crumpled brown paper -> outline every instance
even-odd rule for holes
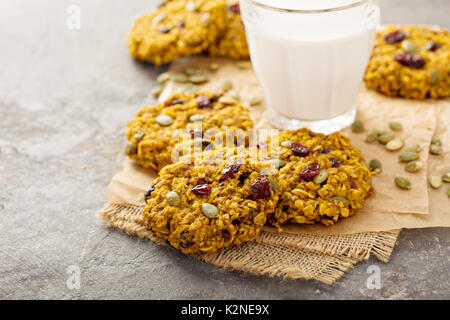
[[[284,232],[307,234],[349,234],[373,231],[386,231],[395,229],[446,226],[450,226],[449,200],[444,189],[445,185],[439,190],[428,190],[427,172],[436,171],[441,174],[449,170],[450,146],[450,133],[448,128],[450,123],[450,99],[437,101],[433,100],[419,101],[386,97],[363,87],[359,95],[357,118],[364,122],[366,129],[365,133],[354,134],[348,129],[341,131],[351,138],[354,145],[361,149],[367,161],[377,157],[383,164],[383,172],[372,180],[376,192],[368,198],[363,209],[359,210],[353,217],[343,220],[334,226],[326,227],[319,225],[300,225],[290,224],[283,227]],[[187,66],[195,66],[209,75],[210,81],[201,88],[217,90],[223,81],[231,80],[244,105],[249,106],[250,99],[264,94],[252,69],[240,70],[234,62],[222,59],[213,59],[206,57],[193,57],[177,61],[170,67],[173,72],[181,71]],[[130,204],[143,205],[143,191],[157,175],[154,171],[142,168],[127,158],[120,170],[113,178],[107,190],[106,197],[110,204]],[[426,164],[425,168],[414,174],[406,172],[403,164],[398,161],[398,152],[388,152],[384,146],[377,143],[369,144],[364,142],[365,136],[376,127],[387,128],[388,121],[400,121],[403,125],[403,131],[394,133],[405,140],[406,145],[417,143],[423,147],[419,158]],[[256,107],[249,107],[255,129],[272,127],[265,117],[265,106],[261,105]],[[439,156],[429,156],[428,151],[430,141],[436,130],[443,142],[444,154]],[[393,178],[398,175],[406,177],[412,182],[412,189],[407,191],[396,188]],[[169,82],[160,98],[163,101],[168,95],[177,90],[177,85]],[[216,72],[209,72],[207,66],[213,62],[221,63],[221,68]],[[271,226],[265,226],[266,230],[274,230]],[[433,157],[428,164],[428,157]]]

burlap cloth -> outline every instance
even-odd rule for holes
[[[366,133],[356,134],[347,129],[343,130],[362,151],[367,160],[377,158],[383,161],[383,172],[372,181],[376,191],[366,202],[365,207],[353,216],[331,227],[316,225],[311,226],[287,225],[281,233],[267,225],[256,239],[238,247],[227,248],[213,255],[197,255],[199,259],[220,267],[244,271],[259,275],[278,276],[291,279],[313,279],[330,284],[334,282],[361,260],[368,259],[372,254],[382,261],[387,263],[401,229],[443,226],[450,226],[449,200],[446,194],[446,185],[439,190],[430,190],[427,183],[427,172],[443,173],[450,170],[449,130],[450,114],[450,100],[413,101],[382,96],[363,87],[359,96],[357,118],[362,120],[366,127]],[[145,225],[140,214],[144,204],[143,192],[156,175],[153,171],[141,168],[132,161],[125,159],[120,171],[113,177],[106,194],[108,205],[98,212],[100,216],[109,226],[118,228],[131,235],[135,235],[163,244]],[[201,88],[217,89],[224,80],[231,80],[246,107],[252,97],[262,95],[262,91],[252,69],[240,70],[233,61],[203,57],[195,57],[172,63],[171,70],[175,72],[183,70],[187,66],[196,66],[208,74],[211,80]],[[427,164],[423,171],[413,174],[407,173],[397,159],[398,153],[386,151],[382,145],[365,143],[364,139],[368,131],[376,127],[386,127],[388,122],[393,120],[400,121],[404,127],[403,131],[395,134],[405,139],[406,144],[419,143],[424,147],[419,157]],[[265,116],[265,107],[249,107],[256,129],[271,127]],[[444,154],[439,156],[428,156],[429,142],[434,134],[438,134],[443,142]],[[395,175],[402,175],[411,180],[413,187],[408,191],[398,189],[392,181]],[[169,83],[160,98],[162,100],[177,89],[177,84]],[[221,69],[216,72],[209,72],[206,67],[213,62],[221,63]]]

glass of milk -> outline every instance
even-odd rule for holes
[[[282,129],[291,129],[307,127],[316,132],[331,133],[339,130],[351,124],[355,118],[357,97],[368,60],[374,44],[376,28],[380,19],[378,0],[240,0],[241,13],[245,25],[252,63],[264,92],[269,121],[276,127]]]

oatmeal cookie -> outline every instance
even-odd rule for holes
[[[164,2],[155,10],[143,15],[137,19],[127,37],[127,43],[131,56],[137,59],[151,62],[158,65],[173,61],[181,57],[196,54],[205,50],[209,45],[215,41],[219,34],[225,30],[226,22],[225,0],[172,0]]]
[[[275,163],[278,168],[278,179],[281,190],[280,200],[269,222],[278,228],[285,222],[332,225],[342,218],[350,217],[357,209],[362,208],[365,198],[374,191],[369,180],[374,174],[368,168],[360,151],[351,145],[349,138],[337,133],[326,135],[312,132],[307,129],[281,131],[277,137],[278,139],[268,139],[271,144],[279,143],[279,148],[275,145],[269,145],[267,149],[267,157],[274,157],[278,160],[268,160]],[[272,151],[278,149],[278,156]]]
[[[412,99],[441,98],[450,96],[450,35],[449,30],[442,28],[436,28],[429,26],[419,26],[409,25],[395,26],[391,25],[377,33],[375,46],[365,74],[365,81],[367,86],[389,96],[399,96]]]
[[[201,146],[205,147],[219,136],[231,133],[244,136],[245,132],[253,127],[248,110],[237,101],[227,96],[223,92],[215,93],[211,91],[204,91],[191,94],[181,93],[174,94],[161,104],[150,106],[145,106],[138,111],[136,117],[127,124],[125,131],[128,141],[125,152],[129,157],[136,160],[142,167],[159,170],[166,165],[172,163],[172,158],[187,154],[184,150],[188,150],[195,141],[199,140]],[[226,136],[221,136],[222,142],[226,142]]]
[[[278,199],[277,177],[267,173],[270,168],[270,164],[249,160],[247,148],[225,148],[218,151],[207,151],[203,153],[203,158],[193,163],[186,163],[181,160],[162,169],[146,193],[146,206],[143,212],[143,216],[149,228],[155,232],[157,236],[164,238],[175,248],[185,253],[195,254],[200,253],[213,253],[222,248],[234,245],[239,245],[257,236],[264,225],[268,215],[273,212]]]
[[[208,54],[212,56],[224,57],[231,58],[236,60],[249,58],[249,50],[247,44],[244,26],[241,17],[239,3],[235,2],[227,6],[227,28],[220,37],[208,47]]]

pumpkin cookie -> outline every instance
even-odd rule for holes
[[[377,33],[375,46],[365,74],[365,81],[367,86],[389,96],[399,96],[412,99],[437,98],[444,98],[450,96],[450,34],[447,29],[424,26],[404,25],[400,26],[389,26]]]
[[[339,133],[327,135],[312,132],[307,129],[281,131],[277,137],[278,139],[269,139],[271,143],[279,143],[279,147],[269,145],[267,155],[275,159],[269,160],[278,169],[279,183],[281,190],[280,200],[274,214],[270,219],[270,223],[277,227],[287,222],[312,224],[317,223],[328,225],[336,223],[339,219],[349,217],[358,209],[362,208],[365,198],[373,192],[369,179],[374,175],[368,168],[360,151],[351,145],[348,138]],[[278,156],[272,151],[278,150]]]
[[[166,165],[172,163],[172,159],[177,160],[178,156],[185,155],[191,151],[194,141],[205,147],[220,136],[224,144],[226,140],[226,134],[244,135],[253,125],[248,110],[235,100],[221,92],[217,93],[209,91],[191,94],[181,93],[174,94],[161,104],[150,106],[145,106],[138,111],[136,117],[127,124],[125,132],[129,142],[126,147],[125,152],[130,158],[134,159],[143,167],[159,170]]]
[[[203,158],[193,163],[186,163],[182,161],[167,166],[160,171],[158,178],[153,181],[151,186],[146,193],[146,206],[143,212],[143,216],[149,228],[154,231],[156,235],[165,239],[175,248],[185,253],[197,254],[202,253],[213,253],[222,248],[234,245],[239,245],[256,237],[265,223],[268,215],[273,212],[278,199],[277,176],[268,174],[270,164],[250,160],[248,149],[242,148],[229,148],[216,151],[209,151],[203,152]]]
[[[142,16],[137,19],[127,37],[127,42],[130,54],[137,59],[151,62],[158,65],[173,61],[181,57],[200,53],[206,49],[210,44],[214,42],[220,33],[224,30],[226,25],[225,0],[170,0],[162,3],[159,8]]]
[[[239,3],[237,2],[227,5],[227,28],[220,37],[208,47],[208,51],[209,55],[214,56],[231,58],[236,60],[249,58],[249,50],[247,44],[244,26],[241,17]]]

